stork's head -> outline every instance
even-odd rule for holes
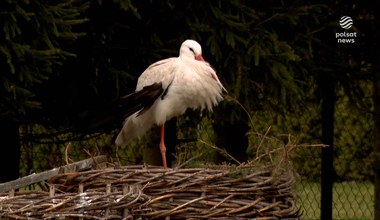
[[[202,49],[199,43],[193,40],[187,40],[183,42],[181,46],[179,55],[185,57],[193,58],[196,60],[200,61],[204,61],[204,60],[202,56]]]

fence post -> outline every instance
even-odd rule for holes
[[[322,79],[322,120],[322,143],[327,145],[330,147],[322,148],[321,183],[321,219],[326,220],[330,220],[332,219],[333,181],[334,174],[333,169],[333,155],[334,151],[333,149],[334,127],[334,117],[335,95],[335,84],[333,79],[334,78],[327,74]]]
[[[375,76],[374,81],[374,98],[373,96],[375,109],[374,118],[375,123],[374,130],[374,152],[376,156],[375,167],[375,176],[374,181],[375,193],[374,198],[375,204],[374,211],[375,209],[374,219],[376,220],[380,220],[380,166],[380,157],[379,159],[380,151],[380,76]]]

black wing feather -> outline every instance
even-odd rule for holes
[[[142,89],[122,97],[110,106],[105,113],[89,122],[86,127],[86,130],[97,130],[106,127],[110,126],[113,124],[118,124],[126,118],[135,113],[138,112],[138,115],[140,115],[147,111],[162,94],[163,94],[164,90],[161,82],[146,86]]]

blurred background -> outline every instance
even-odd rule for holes
[[[86,0],[26,1],[5,0],[0,2],[0,127],[1,147],[4,153],[0,153],[0,181],[4,182],[97,155],[107,155],[110,162],[126,165],[147,163],[161,165],[158,150],[158,130],[154,130],[143,138],[126,147],[117,148],[114,144],[115,137],[124,121],[115,114],[119,98],[134,91],[138,77],[152,62],[177,55],[181,44],[185,39],[194,39],[202,45],[204,58],[213,66],[228,92],[224,100],[211,112],[190,111],[168,123],[170,160],[174,166],[190,160],[193,166],[201,166],[205,164],[238,163],[257,159],[261,155],[287,147],[290,151],[292,165],[299,175],[294,194],[305,219],[380,219],[380,201],[375,201],[375,195],[380,199],[379,156],[380,148],[379,119],[380,99],[379,54],[378,50],[379,20],[376,2],[350,1],[250,1],[246,0],[192,1],[136,1],[132,0],[94,1]],[[348,22],[341,20],[344,15],[352,19]],[[108,118],[107,123],[99,123],[101,118]]]

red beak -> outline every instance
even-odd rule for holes
[[[203,55],[197,55],[199,56],[195,56],[195,59],[199,61],[205,61],[202,56]]]

